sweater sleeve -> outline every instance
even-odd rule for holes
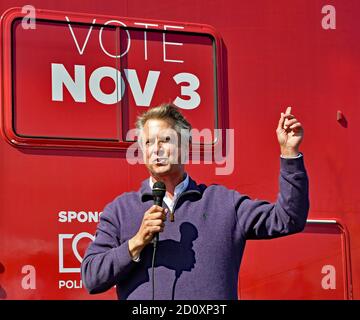
[[[248,196],[241,195],[237,192],[234,193],[234,202],[238,226],[246,239],[260,239],[273,238],[295,233],[300,232],[304,229],[309,209],[308,178],[305,167],[303,156],[291,159],[280,158],[280,169],[279,186],[280,190],[277,199],[276,203],[270,203],[266,201],[256,200],[251,200]]]
[[[113,202],[105,207],[96,230],[95,239],[88,247],[81,265],[81,274],[84,285],[90,294],[100,293],[109,289],[115,285],[119,278],[124,277],[132,268],[136,263],[132,261],[128,248],[128,241],[120,242],[120,225],[117,218],[115,204]]]

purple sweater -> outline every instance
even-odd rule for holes
[[[305,225],[309,208],[308,191],[308,180],[302,157],[295,159],[281,159],[280,180],[280,191],[276,203],[257,200],[252,200],[247,196],[219,185],[199,185],[191,179],[187,188],[176,201],[174,209],[175,222],[166,221],[165,231],[161,233],[156,253],[155,272],[155,299],[174,299],[178,300],[197,299],[237,299],[238,271],[247,239],[263,239],[279,237],[302,231]],[[144,300],[152,298],[151,263],[153,247],[151,243],[141,252],[141,262],[133,262],[128,251],[128,240],[136,234],[141,223],[144,213],[153,203],[148,179],[143,182],[140,191],[122,194],[105,207],[96,231],[96,237],[87,250],[81,266],[82,280],[90,294],[103,292],[116,285],[119,299],[135,299]]]

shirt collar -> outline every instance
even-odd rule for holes
[[[176,197],[182,193],[182,192],[186,190],[189,184],[189,178],[188,174],[185,173],[185,179],[176,186],[174,192],[174,197]],[[150,176],[149,178],[149,183],[150,189],[152,189],[154,184]]]
[[[186,193],[188,197],[193,196],[197,198],[201,198],[203,193],[206,188],[206,185],[200,184],[202,185],[197,185],[196,181],[192,180],[190,176],[188,174],[187,177],[183,180],[188,179],[188,185],[184,192],[184,194]],[[140,198],[142,202],[153,200],[152,192],[152,188],[150,186],[149,179],[145,179],[142,183],[140,188],[138,192]]]

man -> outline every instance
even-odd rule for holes
[[[95,241],[88,248],[81,266],[83,283],[90,293],[103,292],[116,285],[119,299],[151,299],[153,292],[156,299],[237,299],[238,274],[246,239],[262,239],[278,237],[302,231],[305,225],[309,207],[308,192],[308,180],[299,146],[303,137],[303,127],[292,114],[290,106],[281,116],[276,131],[281,150],[280,191],[277,202],[272,204],[265,201],[255,201],[244,195],[219,185],[199,185],[186,173],[181,155],[189,141],[191,126],[174,105],[168,104],[151,109],[138,118],[137,126],[140,130],[139,142],[142,147],[144,161],[151,177],[145,180],[138,192],[125,193],[106,206],[97,229]],[[166,187],[166,195],[164,199],[164,208],[153,205],[152,188],[156,181],[162,181]],[[151,273],[153,248],[152,241],[156,233],[161,233],[157,247],[154,274]],[[165,218],[170,212],[170,219]],[[174,140],[174,132],[178,139]],[[175,143],[180,139],[182,143]]]

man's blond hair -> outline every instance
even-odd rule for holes
[[[153,108],[152,108],[138,116],[136,123],[136,126],[138,130],[142,131],[146,122],[149,120],[154,119],[167,121],[173,126],[174,130],[178,133],[181,138],[181,143],[188,145],[190,138],[191,125],[181,113],[175,105],[171,103],[165,103]]]

